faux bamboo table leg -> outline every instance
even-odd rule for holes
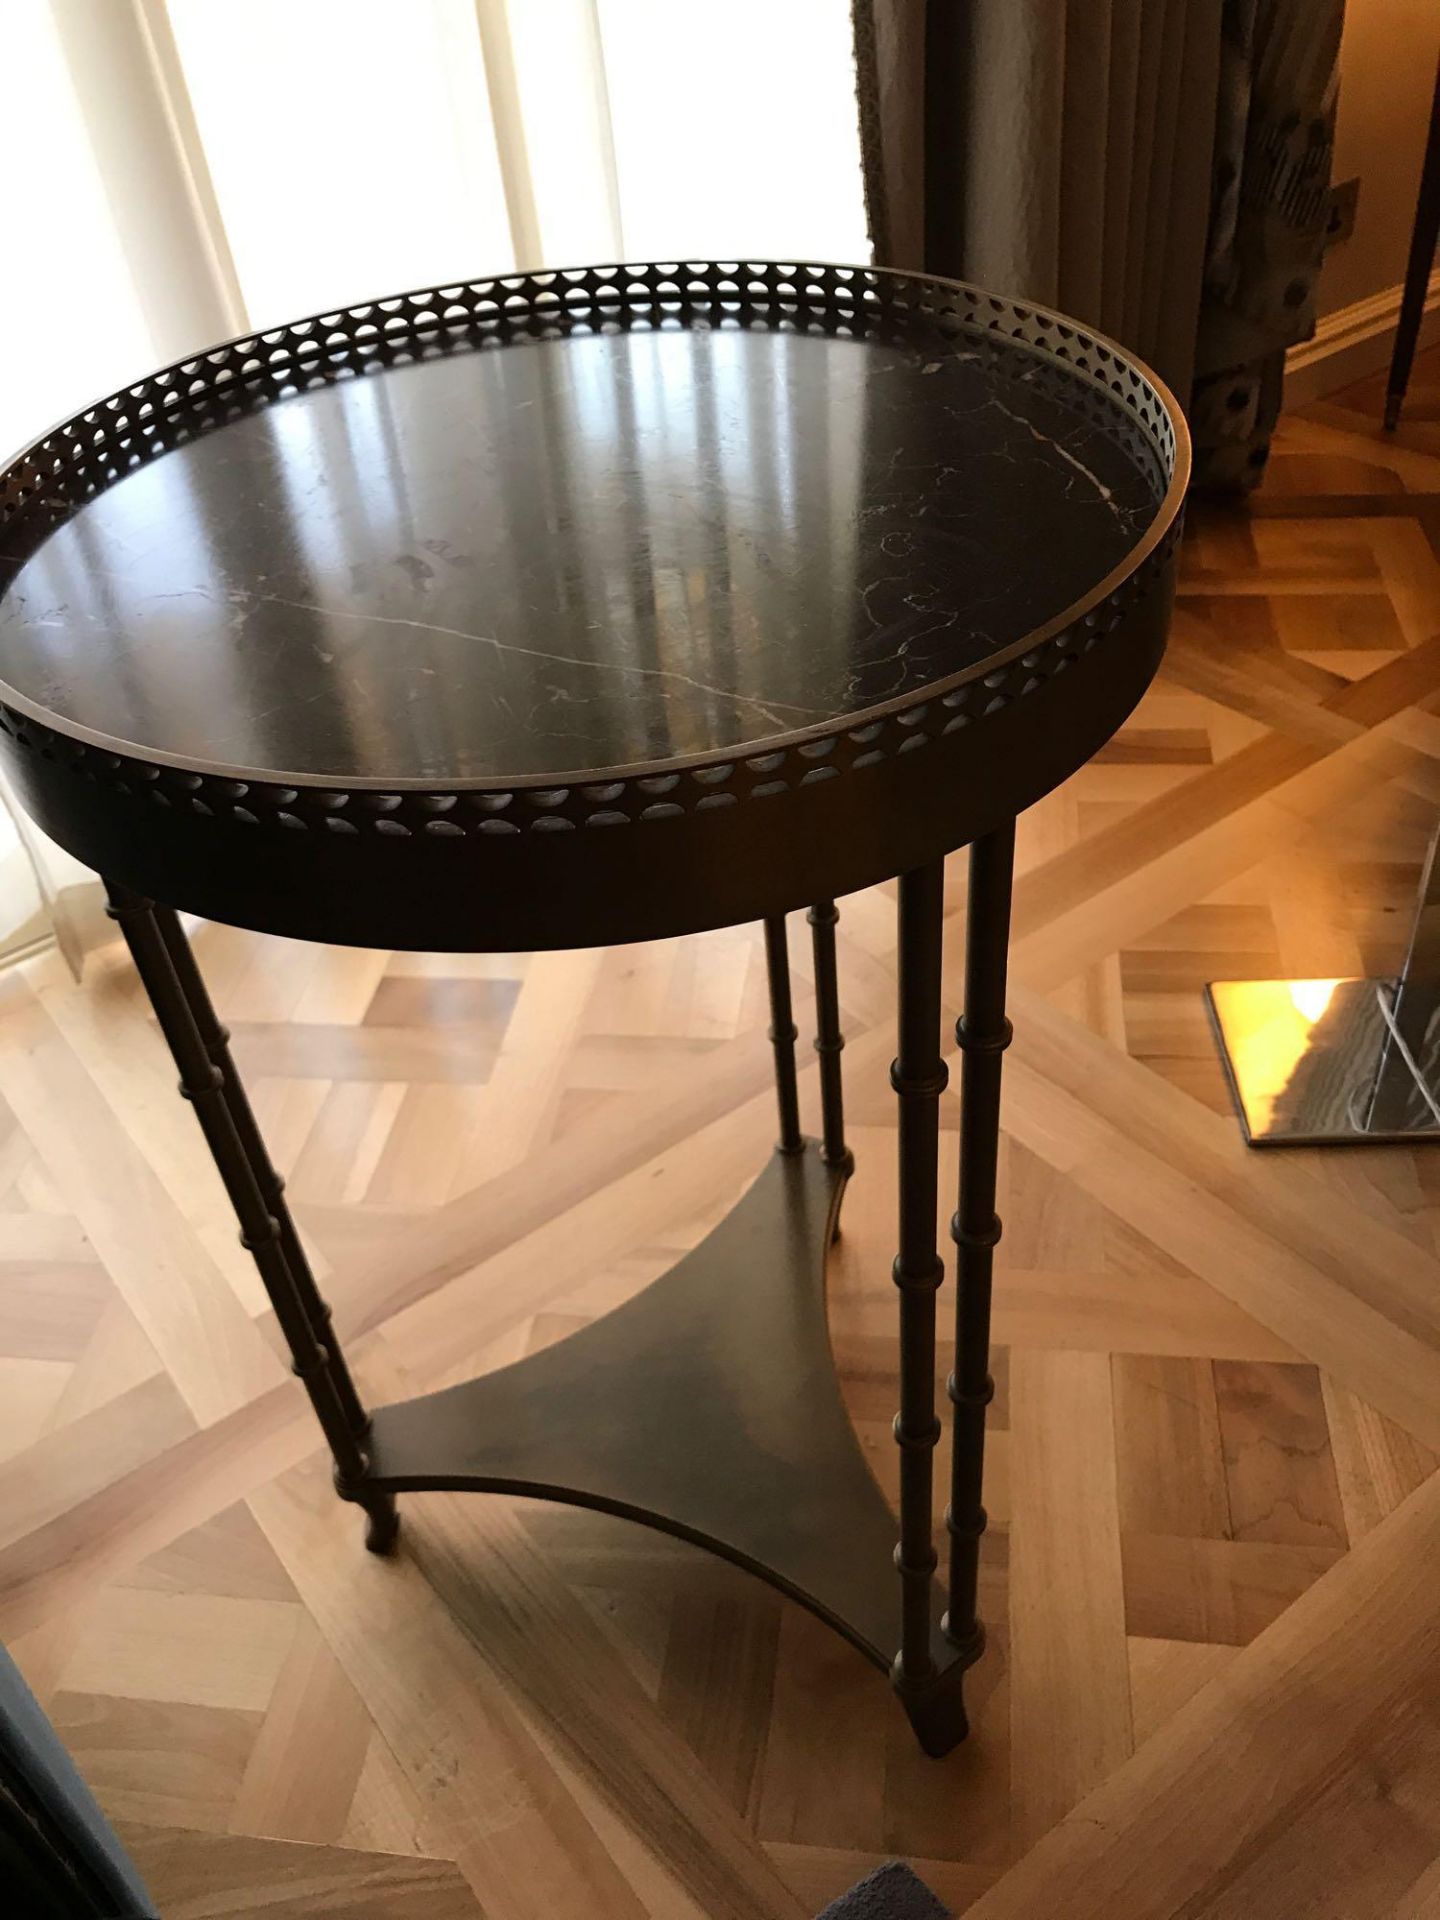
[[[963,1016],[957,1021],[956,1038],[962,1052],[959,1200],[951,1231],[957,1247],[955,1366],[947,1386],[952,1405],[952,1488],[946,1519],[950,1539],[949,1604],[945,1623],[947,1635],[968,1661],[980,1656],[985,1634],[977,1612],[978,1555],[987,1518],[982,1501],[985,1423],[994,1388],[988,1369],[993,1255],[1002,1227],[995,1210],[1002,1056],[1012,1032],[1004,1012],[1015,833],[1013,822],[974,843],[971,849]]]
[[[367,1484],[369,1421],[332,1331],[330,1311],[318,1289],[228,1047],[228,1036],[218,1020],[175,912],[107,880],[107,897],[179,1071],[181,1095],[191,1103],[237,1216],[242,1244],[251,1254],[332,1453],[337,1491],[364,1506],[367,1516],[366,1544],[373,1552],[389,1551],[399,1526],[393,1494]]]
[[[936,1247],[939,1101],[948,1079],[940,1051],[941,970],[943,917],[943,862],[937,861],[901,876],[899,895],[899,981],[898,1048],[890,1077],[899,1102],[899,1249],[892,1273],[899,1295],[900,1403],[893,1434],[900,1449],[900,1537],[895,1559],[902,1586],[901,1642],[891,1677],[907,1708],[930,1688],[937,1671],[931,1644],[932,1580],[936,1565],[932,1523],[933,1452],[942,1431],[935,1410],[936,1294],[945,1272]]]

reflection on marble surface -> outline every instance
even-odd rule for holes
[[[1060,612],[1127,556],[1158,506],[1154,485],[1122,443],[1038,389],[1027,349],[1006,350],[998,364],[959,343],[929,348],[755,329],[586,335],[452,355],[317,389],[230,423],[125,478],[64,523],[15,574],[0,601],[0,680],[65,721],[172,757],[304,776],[455,779],[557,774],[745,745],[858,711],[972,665]]]

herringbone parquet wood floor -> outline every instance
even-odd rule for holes
[[[358,1514],[334,1501],[308,1412],[127,965],[106,951],[78,989],[47,959],[0,985],[0,1627],[161,1900],[166,1918],[591,1920],[794,1920],[887,1855],[906,1855],[951,1907],[988,1915],[1440,1914],[1440,1642],[1431,1602],[1440,1505],[1440,1154],[1391,1149],[1256,1158],[1240,1146],[1199,996],[1207,978],[1382,971],[1398,962],[1440,785],[1440,363],[1419,368],[1406,428],[1384,441],[1373,386],[1286,421],[1264,490],[1249,512],[1196,514],[1171,652],[1159,683],[1115,743],[1022,822],[1006,1128],[985,1585],[992,1644],[973,1682],[974,1738],[943,1764],[919,1757],[881,1679],[801,1611],[696,1551],[599,1516],[484,1497],[411,1496],[395,1562],[363,1555]],[[757,931],[584,955],[428,957],[313,949],[209,926],[196,942],[366,1392],[378,1399],[450,1382],[558,1338],[648,1282],[715,1219],[761,1163],[773,1126]],[[849,1114],[858,1164],[830,1277],[834,1338],[852,1413],[883,1481],[893,1483],[893,901],[884,889],[843,903],[840,931]]]

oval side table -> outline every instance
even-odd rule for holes
[[[938,1755],[966,1732],[961,1678],[984,1644],[976,1607],[1000,1083],[1014,819],[1111,737],[1150,681],[1163,648],[1188,456],[1179,412],[1143,367],[1064,318],[936,279],[802,263],[691,262],[527,274],[403,295],[229,343],[125,388],[49,433],[0,475],[0,754],[45,831],[99,872],[333,1455],[338,1492],[365,1509],[373,1550],[393,1545],[399,1493],[424,1488],[491,1489],[594,1506],[664,1529],[736,1561],[816,1612],[891,1676],[923,1746]],[[293,937],[403,949],[528,951],[646,940],[759,919],[765,931],[779,1115],[779,1150],[732,1213],[664,1279],[562,1344],[471,1383],[369,1410],[358,1395],[175,910]],[[848,1424],[828,1350],[823,1268],[851,1163],[843,1129],[834,898],[899,876],[898,1112],[899,1529]],[[931,1521],[935,1372],[943,858],[971,847],[965,985],[948,1568],[939,1582]],[[822,1125],[818,1142],[801,1133],[784,915],[804,907],[813,929]]]

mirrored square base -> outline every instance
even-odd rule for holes
[[[1245,1137],[1251,1146],[1370,1144],[1440,1140],[1440,984],[1390,979],[1227,981],[1207,985],[1206,1000]]]

